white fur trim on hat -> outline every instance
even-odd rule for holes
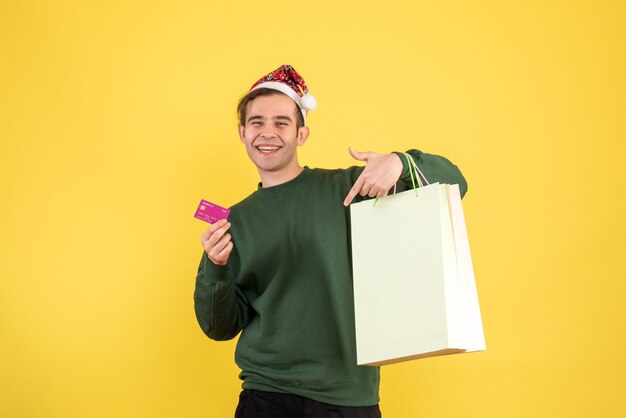
[[[267,81],[259,84],[250,90],[251,91],[261,88],[267,88],[277,90],[285,94],[293,100],[297,104],[301,111],[305,120],[306,118],[307,110],[313,110],[317,104],[312,108],[308,108],[303,104],[300,96],[288,85],[284,83],[280,82],[272,81]],[[307,97],[312,98],[312,95]],[[314,103],[315,101],[314,97],[313,99]]]

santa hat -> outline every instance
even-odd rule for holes
[[[291,65],[283,65],[282,66],[263,77],[253,84],[250,90],[251,91],[261,88],[267,88],[277,90],[285,94],[293,100],[299,107],[305,119],[307,111],[314,110],[317,106],[315,98],[310,95],[307,87],[303,79],[295,70]]]

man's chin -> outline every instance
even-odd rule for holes
[[[283,167],[278,163],[269,163],[266,161],[253,161],[258,170],[260,170],[266,172],[273,172],[280,171]]]

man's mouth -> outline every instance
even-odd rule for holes
[[[273,145],[260,145],[255,147],[256,149],[265,154],[273,153],[273,152],[277,151],[281,148],[283,148],[281,146]]]

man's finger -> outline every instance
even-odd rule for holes
[[[349,206],[353,199],[358,193],[364,183],[365,180],[363,179],[362,174],[361,174],[349,192],[344,201],[344,206]]]
[[[201,237],[201,241],[203,242],[207,241],[210,237],[217,229],[221,227],[227,223],[227,219],[222,219],[208,227],[202,235]]]
[[[215,244],[214,248],[215,248],[217,253],[218,253],[230,242],[232,238],[231,234],[227,233]]]
[[[359,194],[364,197],[369,195],[369,194],[373,188],[373,184],[370,183],[366,181],[363,185],[359,191]]]
[[[226,246],[231,240],[231,236],[230,234],[226,234],[217,242],[212,246],[208,248],[210,248],[210,254],[214,257],[216,257]]]
[[[229,242],[225,247],[218,255],[218,257],[220,260],[227,261],[228,258],[233,248],[233,243],[231,242]]]
[[[368,158],[370,153],[368,152],[359,152],[355,151],[352,147],[349,147],[349,152],[352,157],[357,160],[362,161],[367,161]]]
[[[208,247],[213,247],[217,241],[221,238],[225,231],[224,226],[221,226],[223,227],[217,229],[213,229],[205,238],[203,242],[203,246]]]
[[[223,236],[230,227],[231,225],[230,223],[226,223],[221,227],[214,231],[211,235],[206,241],[206,245],[210,247],[213,247]]]
[[[215,232],[209,239],[206,244],[211,247],[214,247],[224,236],[225,235],[228,228],[228,225],[226,225],[216,231]]]
[[[214,257],[210,257],[211,261],[215,264],[220,265],[226,265],[234,244],[231,241],[223,250]]]

